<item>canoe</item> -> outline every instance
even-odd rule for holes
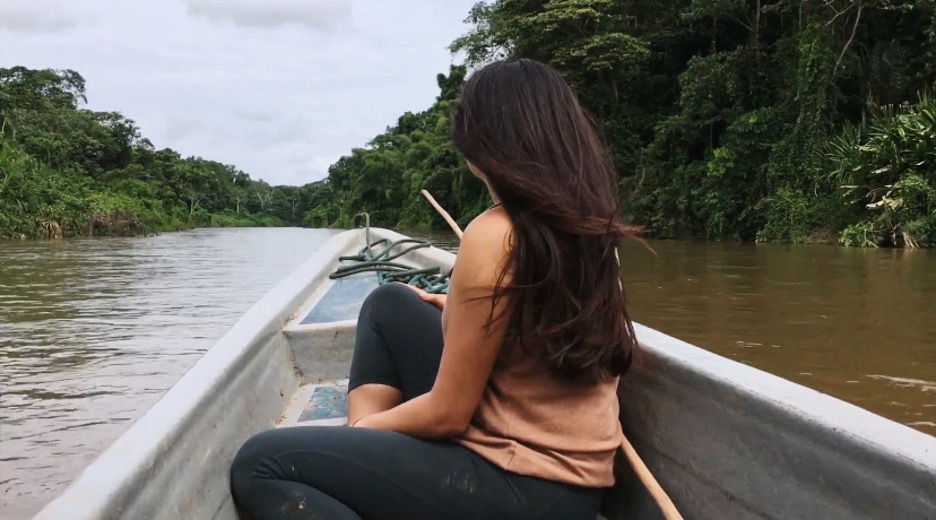
[[[621,423],[628,437],[686,519],[936,519],[936,438],[816,391],[725,358],[638,324],[635,328],[641,349],[633,369],[620,383]],[[305,424],[344,424],[346,384],[358,309],[365,296],[377,286],[378,278],[372,271],[331,278],[346,261],[339,258],[360,253],[367,243],[381,239],[396,241],[409,238],[389,229],[353,229],[336,235],[245,313],[190,371],[34,518],[40,520],[134,519],[236,519],[227,483],[230,463],[240,444],[252,434],[273,427],[300,427]],[[606,493],[602,515],[608,519],[659,519],[659,511],[621,456],[616,464],[617,484]],[[450,268],[455,255],[435,247],[419,247],[395,260],[416,268]]]

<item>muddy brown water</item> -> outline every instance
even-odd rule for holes
[[[337,231],[300,229],[215,229],[166,234],[150,238],[81,239],[52,242],[0,242],[0,518],[29,518],[175,383],[254,302]],[[622,251],[623,272],[633,316],[637,321],[717,353],[827,393],[936,436],[936,251],[857,250],[827,246],[752,245],[673,241],[652,242],[656,255],[635,246]],[[448,249],[456,247],[451,237],[435,233],[428,238]]]

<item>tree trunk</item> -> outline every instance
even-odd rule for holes
[[[864,7],[861,0],[856,0],[855,3],[857,10],[855,21],[849,38],[843,48],[834,67],[832,76],[834,78],[846,54],[856,35],[858,25],[860,21],[863,8]]]
[[[760,31],[761,9],[761,0],[757,0],[756,2],[754,22],[754,38],[755,44],[759,49],[759,35]]]
[[[190,197],[190,209],[189,216],[190,220],[193,215],[204,195],[200,196],[197,196],[193,193]]]

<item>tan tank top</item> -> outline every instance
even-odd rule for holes
[[[455,440],[501,468],[517,473],[587,487],[606,487],[614,484],[613,465],[615,452],[620,445],[622,433],[619,421],[617,390],[618,378],[592,385],[562,381],[552,376],[541,363],[522,355],[514,346],[512,351],[496,363],[478,408],[466,432]]]

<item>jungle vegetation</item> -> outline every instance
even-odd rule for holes
[[[624,218],[646,227],[649,236],[719,240],[802,242],[833,241],[852,246],[935,247],[936,236],[936,0],[499,0],[475,4],[466,18],[468,30],[449,47],[460,62],[438,76],[439,96],[425,111],[404,113],[393,125],[332,165],[325,179],[300,187],[270,187],[231,167],[154,148],[127,119],[116,113],[94,113],[79,109],[84,83],[75,72],[0,70],[0,234],[48,235],[50,223],[74,232],[116,231],[139,224],[151,229],[190,224],[295,224],[349,227],[356,212],[368,211],[374,225],[412,229],[446,226],[418,194],[427,188],[463,225],[491,202],[449,143],[449,116],[466,73],[492,60],[507,57],[527,57],[551,63],[573,84],[612,150],[619,172],[618,192]]]
[[[142,137],[134,121],[117,112],[97,112],[86,109],[85,80],[74,70],[38,70],[17,67],[0,70],[0,238],[48,238],[82,235],[135,235],[200,226],[276,226],[301,224],[304,215],[312,205],[313,187],[271,186],[232,166],[199,157],[183,157],[173,149],[156,149],[148,139]]]

